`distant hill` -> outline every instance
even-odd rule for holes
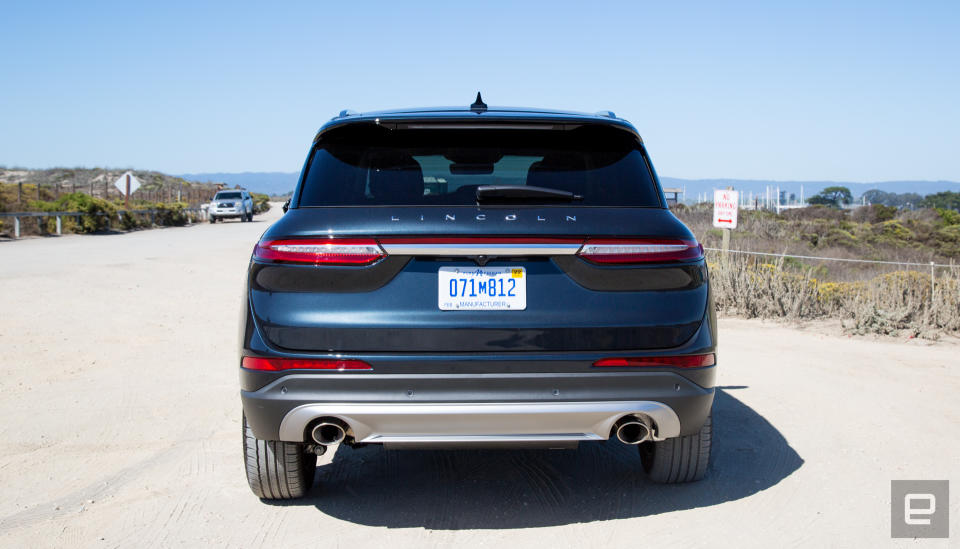
[[[274,195],[283,195],[293,191],[299,177],[299,173],[289,172],[243,172],[241,173],[203,173],[181,174],[180,177],[193,181],[226,183],[230,187],[240,186],[252,192]]]
[[[683,179],[664,176],[660,178],[663,186],[685,189],[685,201],[696,201],[699,195],[707,195],[712,202],[712,190],[717,189],[724,189],[729,186],[743,193],[753,192],[754,196],[764,196],[767,187],[771,187],[771,199],[778,186],[788,197],[793,193],[799,201],[802,192],[804,197],[808,198],[831,186],[843,186],[850,189],[854,197],[858,197],[868,190],[876,189],[888,192],[903,193],[910,192],[924,195],[944,191],[960,191],[960,182],[952,181],[890,181],[863,183],[835,181],[789,181],[726,179]]]

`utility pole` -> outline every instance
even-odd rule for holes
[[[131,177],[129,173],[127,173],[125,179],[126,186],[125,199],[125,209],[129,210],[129,203],[130,193],[131,181],[130,177]]]

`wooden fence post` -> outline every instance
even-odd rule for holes
[[[932,307],[935,287],[935,263],[932,261],[930,261],[930,265],[931,287],[931,305]]]

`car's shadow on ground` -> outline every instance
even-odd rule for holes
[[[773,425],[729,393],[741,387],[728,387],[717,391],[714,409],[716,439],[711,467],[705,480],[687,485],[658,485],[647,480],[641,469],[637,448],[614,441],[584,444],[577,450],[535,450],[387,451],[375,445],[355,450],[339,448],[332,462],[317,469],[317,483],[309,498],[288,502],[270,502],[277,505],[310,505],[335,518],[369,526],[465,529],[528,528],[653,515],[670,511],[708,506],[742,498],[775,485],[800,467],[804,462]]]

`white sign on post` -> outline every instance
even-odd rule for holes
[[[713,226],[718,228],[735,229],[737,225],[739,192],[738,191],[728,190],[714,190]]]
[[[114,186],[124,195],[127,193],[126,184],[128,174],[130,178],[130,193],[132,194],[140,187],[140,183],[132,173],[129,171],[122,175],[114,182]]]

